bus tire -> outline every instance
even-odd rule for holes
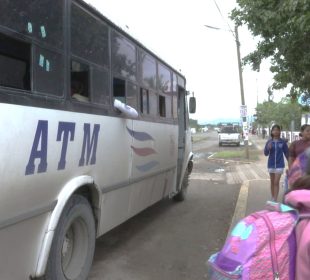
[[[183,201],[185,200],[187,193],[189,182],[189,173],[187,168],[185,171],[185,172],[182,183],[180,191],[173,197],[174,200],[178,202]]]
[[[55,232],[50,253],[45,276],[45,280],[65,280],[69,279],[74,280],[87,280],[92,263],[94,253],[96,236],[95,229],[95,222],[93,212],[87,199],[80,195],[73,195],[69,200],[66,205],[61,216]]]

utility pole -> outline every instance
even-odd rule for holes
[[[241,102],[242,106],[246,106],[245,105],[244,89],[243,84],[242,67],[241,63],[240,46],[239,36],[238,32],[238,28],[239,27],[235,26],[235,35],[237,51],[238,64],[239,76],[240,88],[241,98]],[[242,116],[243,128],[244,144],[245,148],[246,158],[249,159],[248,139],[248,135],[247,118],[246,116]]]

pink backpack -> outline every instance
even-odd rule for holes
[[[255,212],[241,220],[234,228],[228,237],[221,251],[211,256],[208,261],[209,269],[209,280],[227,280],[232,279],[255,280],[279,280],[295,280],[295,265],[296,245],[295,232],[294,230],[298,220],[298,214],[296,210],[286,205],[272,202],[267,202],[267,210]]]

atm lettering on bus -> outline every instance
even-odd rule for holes
[[[39,120],[37,126],[28,162],[25,171],[25,175],[31,175],[35,173],[36,167],[35,161],[37,160],[39,162],[37,168],[37,173],[42,173],[47,172],[47,168],[48,164],[47,162],[48,146],[48,121],[44,120]],[[95,124],[92,133],[91,130],[91,124],[85,123],[84,125],[83,142],[81,149],[81,156],[79,161],[78,166],[91,165],[96,164],[96,156],[97,146],[100,128],[100,124]],[[69,141],[74,143],[75,137],[75,133],[76,123],[70,122],[59,122],[58,127],[56,142],[61,142],[62,146],[59,160],[57,170],[64,170],[66,167],[66,158]]]

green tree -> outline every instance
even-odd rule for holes
[[[264,127],[269,127],[273,124],[276,123],[282,126],[282,129],[289,130],[291,125],[291,121],[294,121],[295,125],[295,129],[299,129],[302,111],[301,107],[296,103],[291,103],[289,99],[284,99],[278,103],[270,101],[266,101],[257,105],[256,110],[256,117],[257,115],[256,123]]]
[[[292,85],[290,94],[294,98],[301,93],[310,93],[310,0],[283,0],[279,1],[271,0],[236,0],[239,6],[232,11],[231,17],[238,26],[246,24],[252,35],[260,39],[256,50],[244,58],[244,63],[251,65],[254,70],[259,70],[262,60],[270,57],[272,65],[270,69],[274,74],[274,80],[273,89],[285,89],[288,85]]]

